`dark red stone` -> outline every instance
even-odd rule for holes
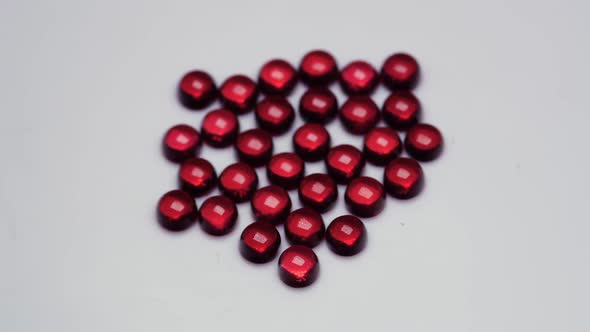
[[[285,234],[290,243],[295,244],[304,245],[310,247],[314,247],[320,243],[325,233],[325,225],[322,216],[317,212],[311,208],[307,207],[302,207],[302,208],[292,211],[287,218],[285,222]]]
[[[281,242],[280,234],[272,223],[258,221],[248,225],[243,231],[241,235],[239,248],[242,256],[249,261],[256,263],[265,263],[271,261],[276,255]]]
[[[256,103],[258,92],[256,83],[246,76],[242,75],[235,75],[230,77],[225,81],[223,83],[220,88],[220,95],[224,106],[239,114],[247,113]]]
[[[355,147],[347,144],[332,147],[328,153],[325,159],[326,168],[329,175],[337,182],[341,184],[346,184],[352,179],[359,176],[364,168],[365,162],[362,152]]]
[[[269,185],[255,191],[251,201],[251,205],[253,213],[257,221],[269,222],[275,224],[283,223],[285,219],[288,215],[291,209],[292,204],[288,193],[281,187],[274,185]]]
[[[374,91],[379,81],[379,75],[372,65],[364,61],[353,61],[343,68],[340,73],[340,83],[344,92],[350,95],[365,94],[369,94]]]
[[[345,201],[348,208],[352,213],[360,217],[372,217],[377,215],[383,210],[385,203],[385,194],[383,185],[374,178],[363,176],[351,180],[347,187],[345,194]]]
[[[419,119],[421,111],[421,106],[419,101],[412,92],[404,90],[393,92],[385,101],[382,108],[383,117],[386,123],[391,127],[395,129],[402,130],[406,129],[416,124]]]
[[[219,177],[219,188],[222,193],[236,202],[243,202],[249,200],[258,186],[258,178],[254,169],[246,163],[238,162],[227,167],[222,171]]]
[[[214,81],[210,75],[203,71],[196,70],[188,73],[183,76],[179,84],[178,91],[178,95],[181,102],[184,106],[190,109],[201,109],[206,107],[212,103],[217,96],[217,89]]]
[[[307,53],[302,60],[299,69],[300,76],[303,82],[309,85],[322,85],[331,83],[338,77],[338,70],[335,58],[328,52],[321,50],[315,50]]]
[[[328,89],[323,87],[312,87],[303,94],[300,100],[299,107],[299,111],[304,120],[311,122],[326,123],[333,119],[337,112],[338,108],[338,104],[336,96]]]
[[[307,123],[296,130],[293,137],[293,144],[295,152],[305,161],[316,161],[324,159],[330,147],[331,141],[330,135],[323,125],[314,123]]]
[[[238,211],[234,202],[227,197],[220,195],[207,198],[201,205],[199,211],[199,215],[201,227],[204,231],[212,235],[224,235],[230,233],[234,226],[235,226],[238,215]]]
[[[295,68],[291,64],[284,60],[280,59],[273,59],[264,64],[260,71],[258,80],[261,91],[267,94],[278,94],[287,95],[292,91],[297,81],[297,73]]]
[[[344,215],[334,219],[327,228],[326,235],[326,240],[329,248],[338,255],[347,256],[351,256],[356,254],[363,250],[366,244],[367,238],[366,229],[362,221],[357,217],[350,215]]]
[[[181,190],[172,190],[163,195],[158,202],[158,220],[161,226],[172,231],[180,231],[185,229],[192,225],[197,216],[197,208],[194,199],[187,193]]]
[[[314,173],[303,178],[299,186],[298,191],[299,198],[302,204],[312,208],[319,212],[324,212],[330,209],[335,202],[338,196],[338,192],[336,184],[332,178],[326,174]]]
[[[285,250],[280,256],[279,261],[279,275],[282,281],[289,286],[297,288],[305,287],[310,285],[317,279],[319,272],[319,261],[317,256],[311,248],[299,245],[293,245]]]
[[[273,151],[273,143],[271,135],[263,129],[250,129],[238,135],[236,143],[236,148],[238,156],[241,161],[245,162],[254,167],[265,165],[271,158]]]
[[[212,146],[217,147],[224,147],[234,143],[239,132],[239,122],[236,116],[232,111],[225,109],[217,109],[209,112],[202,121],[201,133],[204,141],[205,141]]]
[[[430,161],[437,158],[442,151],[443,145],[443,139],[439,130],[434,126],[427,124],[417,124],[409,129],[404,140],[406,151],[414,158],[421,161]]]
[[[402,144],[398,135],[397,132],[392,129],[385,127],[375,127],[365,135],[363,150],[363,154],[368,161],[376,165],[385,165],[399,155],[402,151]]]
[[[170,160],[175,162],[179,162],[189,158],[195,156],[198,147],[200,146],[201,140],[200,136],[197,130],[190,126],[183,124],[175,125],[167,131],[164,137],[163,146],[164,155]]]
[[[281,134],[288,130],[292,125],[295,118],[295,112],[288,100],[281,96],[268,96],[257,104],[255,112],[256,120],[259,127],[268,131],[268,132],[276,135]]]
[[[206,193],[213,188],[216,183],[217,178],[215,170],[209,161],[201,158],[191,158],[184,161],[181,166],[179,172],[179,180],[181,188],[193,196],[200,196]]]
[[[392,196],[401,199],[406,199],[414,197],[421,191],[424,182],[422,169],[419,163],[415,160],[408,158],[396,158],[387,165],[384,170],[384,186],[386,191]]]
[[[348,131],[354,134],[365,134],[376,125],[379,120],[379,110],[377,106],[370,97],[364,96],[351,96],[341,107],[339,115],[343,124]]]
[[[419,75],[419,66],[416,60],[410,55],[402,53],[397,53],[387,58],[384,63],[381,70],[381,76],[382,80],[387,87],[393,90],[399,90],[412,89],[417,83]]]
[[[293,189],[298,186],[305,173],[305,165],[302,159],[296,153],[281,153],[272,157],[267,166],[267,176],[270,182],[286,189]]]

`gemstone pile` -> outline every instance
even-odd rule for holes
[[[352,61],[340,69],[335,57],[324,50],[313,50],[304,55],[297,69],[284,59],[271,59],[262,66],[256,80],[242,74],[231,75],[218,87],[211,75],[203,70],[193,70],[183,75],[178,85],[178,97],[181,104],[189,110],[203,110],[218,102],[220,106],[207,112],[200,124],[200,133],[193,125],[179,124],[170,127],[163,137],[162,150],[166,159],[179,164],[178,179],[180,187],[163,194],[157,205],[157,220],[164,229],[171,231],[184,231],[197,221],[204,232],[216,236],[228,235],[238,224],[238,203],[250,202],[253,221],[242,229],[238,251],[248,261],[259,264],[270,262],[278,256],[278,275],[285,284],[297,288],[313,284],[319,274],[319,259],[313,249],[325,239],[329,249],[339,256],[352,256],[362,251],[367,242],[367,230],[361,218],[375,217],[384,209],[387,195],[397,199],[409,199],[419,194],[424,184],[424,174],[420,163],[438,159],[443,147],[443,136],[435,126],[421,122],[422,111],[420,102],[412,90],[419,82],[420,70],[418,62],[409,54],[397,53],[387,57],[379,70],[368,62],[361,60]],[[219,171],[199,153],[202,143],[217,148],[234,147],[238,160],[229,163]],[[326,126],[337,117],[348,133],[363,137],[362,147],[348,144],[332,145],[332,139]],[[272,139],[292,129],[297,114],[306,122],[294,131],[292,138],[292,151],[276,151]],[[350,214],[335,217],[326,228],[322,214],[331,209],[339,198],[338,185],[345,185],[344,202]],[[390,93],[380,108],[371,96],[381,83]],[[257,128],[240,128],[240,115],[254,111]],[[382,181],[362,174],[367,163],[383,168]],[[306,87],[295,109],[288,99],[299,81]],[[321,162],[325,163],[325,173],[306,174],[306,163]],[[259,189],[257,167],[265,167],[269,185]],[[277,227],[283,224],[285,239],[291,246],[278,255],[282,239]],[[340,102],[331,89],[337,85],[348,98]],[[292,211],[292,190],[296,192],[302,207]],[[194,198],[209,195],[198,208]],[[220,194],[211,194],[216,186]]]

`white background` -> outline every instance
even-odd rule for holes
[[[590,330],[588,315],[590,292],[588,195],[590,163],[588,152],[590,49],[588,41],[590,6],[587,1],[357,1],[353,4],[325,1],[160,1],[1,1],[0,13],[0,331],[406,331],[489,331],[582,332]],[[441,159],[424,165],[427,183],[424,193],[409,203],[388,198],[386,210],[378,217],[366,220],[370,242],[364,253],[352,258],[337,257],[323,244],[316,249],[322,268],[319,280],[307,289],[293,290],[278,280],[276,261],[255,267],[241,259],[236,248],[240,231],[251,221],[249,205],[241,205],[238,228],[229,236],[213,239],[195,226],[181,234],[170,234],[158,227],[153,213],[159,196],[176,185],[176,166],[164,160],[159,150],[162,134],[173,124],[185,122],[198,126],[205,112],[187,112],[175,99],[176,82],[184,72],[197,67],[211,72],[218,83],[231,74],[240,72],[255,77],[261,64],[272,57],[283,57],[296,65],[305,51],[323,47],[336,55],[340,65],[361,57],[379,67],[386,56],[397,51],[409,51],[419,59],[424,77],[416,92],[424,107],[424,120],[440,127],[447,145]],[[202,152],[219,170],[233,159],[231,151],[206,148]],[[329,126],[335,142],[360,145],[360,137],[349,138],[335,122]],[[276,153],[289,149],[290,136],[276,139]],[[325,216],[326,222],[346,211],[341,203]],[[367,167],[366,174],[381,178],[379,168]],[[241,118],[243,128],[253,125],[251,114]],[[374,95],[379,105],[386,96],[383,88]],[[308,171],[320,171],[324,166],[310,163]],[[262,169],[258,171],[263,184],[267,182]],[[296,104],[301,86],[292,97]]]

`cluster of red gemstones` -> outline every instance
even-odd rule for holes
[[[270,262],[276,255],[282,239],[275,225],[284,224],[285,238],[293,245],[281,253],[279,260],[279,276],[287,284],[294,287],[304,287],[314,282],[319,272],[319,260],[312,249],[325,237],[329,248],[337,254],[347,256],[359,253],[366,244],[366,229],[359,217],[371,217],[380,213],[384,206],[386,193],[398,199],[407,199],[419,194],[423,183],[423,171],[418,161],[431,161],[441,153],[443,137],[436,127],[420,122],[421,104],[411,91],[418,81],[419,65],[412,56],[400,53],[387,57],[379,73],[370,63],[355,60],[339,70],[335,58],[327,52],[317,50],[306,53],[297,70],[286,61],[278,59],[269,61],[261,68],[257,82],[244,75],[232,75],[218,88],[210,75],[202,71],[192,71],[182,78],[179,85],[179,99],[188,109],[204,109],[218,98],[224,107],[210,111],[203,119],[200,132],[187,124],[176,125],[168,130],[163,141],[164,154],[169,160],[181,163],[179,173],[180,190],[173,190],[163,195],[158,204],[158,220],[165,229],[177,231],[186,229],[198,219],[203,230],[211,235],[225,235],[234,228],[238,215],[236,203],[250,201],[255,221],[243,229],[240,240],[240,252],[245,259],[257,263]],[[293,138],[293,152],[274,153],[273,136],[285,133],[294,123],[295,111],[287,98],[299,79],[308,87],[299,102],[299,113],[306,123],[295,131]],[[211,163],[197,156],[201,141],[218,148],[234,145],[240,161],[229,165],[218,175]],[[347,144],[332,146],[330,136],[324,125],[337,116],[352,135],[365,135],[362,150]],[[338,216],[326,228],[321,213],[329,210],[338,198],[337,184],[346,185],[344,198],[351,215]],[[381,108],[369,97],[379,83],[383,83],[391,92]],[[366,162],[384,167],[382,183],[376,179],[361,175]],[[238,116],[253,109],[258,127],[241,131]],[[325,159],[326,173],[305,174],[305,163]],[[337,98],[328,87],[337,79],[348,98],[339,108]],[[259,180],[254,167],[265,166],[270,185],[258,189]],[[222,195],[207,198],[198,210],[194,198],[206,194],[217,185]],[[288,190],[297,189],[299,199],[304,207],[291,212],[292,204]],[[397,131],[406,131],[403,143]],[[404,148],[411,158],[400,156]],[[381,117],[387,126],[378,126]],[[259,100],[260,91],[265,96]]]

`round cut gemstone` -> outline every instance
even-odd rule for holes
[[[180,124],[174,126],[167,131],[164,137],[163,146],[164,155],[171,161],[179,162],[194,156],[201,142],[200,136],[197,130],[190,126],[184,124]]]
[[[376,127],[367,133],[364,140],[363,151],[364,155],[368,161],[376,165],[385,165],[399,155],[402,150],[402,145],[398,134],[392,129],[385,127]]]
[[[416,124],[419,119],[421,111],[421,106],[419,100],[409,91],[394,91],[385,101],[382,108],[383,117],[385,122],[392,128],[400,130],[404,130]]]
[[[345,93],[350,95],[363,94],[369,94],[374,91],[379,81],[378,73],[372,65],[364,61],[353,61],[342,69],[340,73],[340,83]]]
[[[293,245],[285,250],[280,256],[279,261],[279,275],[282,281],[289,286],[297,288],[309,286],[316,280],[319,273],[319,261],[317,256],[311,248],[299,245]]]
[[[161,226],[172,231],[180,231],[185,229],[192,225],[197,215],[197,208],[194,199],[187,193],[181,190],[172,190],[163,195],[158,202],[158,220]]]
[[[422,188],[424,180],[422,168],[418,162],[409,158],[396,158],[388,164],[384,170],[384,185],[385,189],[391,196],[402,199],[407,199],[416,196]]]
[[[215,83],[210,75],[203,71],[195,70],[184,75],[181,80],[178,87],[178,93],[179,99],[184,106],[190,109],[201,109],[206,107],[214,101],[217,95],[217,89]]]
[[[290,93],[293,89],[297,80],[297,73],[294,67],[286,61],[281,59],[273,59],[264,64],[260,71],[258,80],[260,89],[267,94],[279,94],[286,95]]]
[[[371,217],[377,215],[383,210],[385,203],[385,197],[383,185],[375,179],[370,177],[361,176],[352,180],[347,187],[345,194],[345,202],[350,211],[354,214],[361,217]]]
[[[281,187],[274,185],[270,185],[259,189],[254,193],[251,202],[252,210],[256,220],[268,222],[275,224],[279,224],[283,222],[291,210],[291,201],[288,193]]]
[[[251,109],[255,105],[258,94],[258,91],[256,83],[246,76],[242,75],[235,75],[230,77],[222,84],[220,89],[221,99],[225,107],[226,107],[239,114],[245,113]]]
[[[304,175],[305,169],[305,165],[301,158],[296,153],[281,153],[272,157],[267,166],[267,176],[270,182],[286,189],[293,189],[297,187]]]
[[[382,80],[387,87],[393,90],[403,90],[412,88],[417,84],[419,73],[419,66],[416,60],[411,55],[403,53],[397,53],[387,58],[384,63],[381,70],[381,76]]]
[[[312,208],[320,212],[324,212],[330,209],[336,201],[338,194],[337,186],[333,179],[329,176],[325,174],[316,173],[307,176],[303,178],[299,186],[298,191],[299,198],[302,204]]]
[[[346,144],[331,148],[325,160],[325,161],[328,174],[337,182],[342,184],[346,184],[352,179],[359,176],[364,168],[365,163],[363,155],[356,147]]]
[[[236,143],[237,154],[240,160],[256,167],[264,165],[268,162],[272,155],[273,151],[273,143],[271,135],[264,130],[256,128],[245,131],[238,135]]]
[[[257,104],[255,112],[256,120],[260,128],[264,129],[273,134],[282,134],[290,128],[295,118],[294,110],[288,100],[281,96],[270,96],[267,97]]]
[[[334,81],[338,74],[337,64],[335,58],[328,52],[321,50],[315,50],[307,53],[302,60],[299,69],[300,76],[303,82],[309,85],[319,85],[328,84]]]
[[[222,193],[236,202],[243,202],[249,200],[256,189],[258,185],[258,178],[254,169],[246,163],[240,162],[227,166],[219,176],[219,188]]]
[[[443,142],[442,136],[439,130],[434,126],[427,124],[417,124],[409,129],[404,140],[406,151],[414,158],[421,161],[430,161],[437,158],[440,154],[442,150]]]
[[[376,125],[379,120],[379,111],[377,106],[372,99],[366,96],[351,96],[341,107],[339,115],[343,124],[348,131],[354,134],[365,134]]]
[[[280,245],[281,241],[280,235],[275,226],[267,222],[262,222],[258,221],[251,224],[246,227],[241,234],[239,248],[242,256],[249,261],[256,263],[265,263],[271,261],[276,255]]]
[[[204,141],[205,141],[212,146],[217,147],[225,147],[235,142],[237,136],[239,132],[239,122],[235,114],[229,110],[225,109],[218,109],[209,112],[202,121],[201,133]]]
[[[303,94],[300,100],[299,107],[300,114],[306,121],[311,122],[325,123],[333,119],[336,114],[338,106],[337,98],[329,89],[322,87],[312,87]]]
[[[293,137],[293,143],[295,152],[305,161],[317,161],[323,159],[330,148],[331,140],[330,135],[323,125],[314,123],[307,123],[296,130]]]
[[[208,192],[216,183],[217,176],[215,170],[209,161],[201,158],[191,158],[184,161],[181,166],[179,172],[179,179],[181,187],[183,190],[194,196],[200,196]]]
[[[326,235],[326,240],[329,248],[338,255],[347,256],[351,256],[357,254],[365,247],[367,239],[366,229],[362,221],[357,217],[350,215],[344,215],[334,219],[327,228]]]
[[[222,195],[218,195],[207,198],[200,206],[199,213],[201,228],[206,232],[213,235],[224,235],[230,232],[233,228],[236,222],[238,216],[238,212],[235,203],[230,199]]]
[[[302,208],[292,211],[287,218],[285,222],[285,234],[290,243],[295,244],[304,245],[310,247],[314,247],[320,243],[325,233],[325,225],[322,216],[314,210],[308,207],[302,207]]]

